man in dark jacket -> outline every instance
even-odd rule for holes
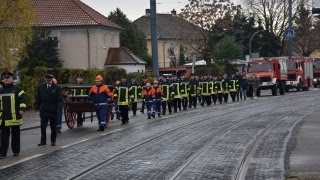
[[[0,83],[0,116],[1,136],[0,159],[7,157],[7,152],[9,145],[10,131],[11,129],[12,136],[11,143],[11,147],[13,152],[13,156],[19,156],[20,150],[20,125],[22,125],[22,115],[26,108],[24,92],[19,86],[13,84],[13,74],[10,72],[5,72],[1,74],[3,82]]]
[[[46,145],[46,128],[48,124],[48,121],[50,121],[51,137],[51,145],[54,146],[56,145],[57,129],[57,116],[58,112],[62,110],[63,100],[61,92],[60,94],[60,89],[57,85],[52,83],[52,81],[53,75],[49,74],[47,74],[46,76],[45,74],[46,83],[40,86],[38,89],[36,97],[36,105],[35,103],[36,110],[40,110],[41,126],[41,140],[39,145],[38,143],[38,146],[42,146]]]

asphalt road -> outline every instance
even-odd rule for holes
[[[0,161],[0,179],[144,179],[275,179],[296,178],[309,172],[315,178],[320,178],[315,172],[319,171],[320,167],[313,167],[312,172],[304,166],[308,161],[301,161],[302,153],[307,151],[313,156],[317,156],[317,143],[320,143],[315,139],[309,140],[309,144],[303,145],[303,138],[314,137],[318,132],[311,133],[310,129],[306,129],[306,125],[313,128],[320,127],[320,122],[316,121],[320,105],[320,91],[314,90],[306,92],[298,92],[289,93],[284,96],[272,96],[266,95],[254,100],[236,102],[207,107],[199,107],[154,119],[148,120],[145,114],[130,117],[130,124],[121,126],[118,120],[113,121],[110,128],[103,132],[97,132],[97,122],[86,121],[83,127],[70,130],[64,128],[63,132],[58,137],[57,146],[35,147],[40,138],[40,129],[32,129],[22,132],[22,151],[20,157],[10,157]],[[313,146],[309,146],[312,141]]]

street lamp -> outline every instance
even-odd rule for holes
[[[258,33],[263,31],[267,31],[265,30],[260,30],[258,31],[257,31],[251,36],[249,44],[249,54],[251,60],[251,45],[253,37]]]

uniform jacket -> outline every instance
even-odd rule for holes
[[[100,103],[107,103],[108,99],[112,99],[113,98],[113,94],[109,89],[107,85],[98,85],[100,86],[95,85],[90,89],[89,94],[89,99],[92,100],[93,100],[94,104],[98,105]]]
[[[153,101],[155,97],[155,90],[152,88],[148,88],[150,89],[145,88],[143,91],[142,96],[143,99],[147,102]]]
[[[163,91],[161,87],[159,86],[157,87],[153,87],[155,96],[155,100],[161,100],[163,95]]]
[[[0,125],[4,124],[6,126],[22,125],[22,116],[19,111],[25,111],[26,109],[25,98],[25,94],[23,90],[18,86],[13,84],[6,86],[2,83],[3,88],[0,93]]]
[[[126,83],[121,82],[117,88],[116,88],[114,93],[114,97],[116,100],[118,105],[129,105],[129,101],[130,97],[129,88],[128,84]]]
[[[39,108],[40,112],[40,117],[43,118],[56,118],[58,112],[62,110],[63,102],[62,94],[61,94],[59,86],[52,84],[50,88],[48,90],[47,88],[47,84],[42,84],[38,89],[36,96],[36,102],[35,106],[38,111]]]

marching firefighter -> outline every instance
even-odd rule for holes
[[[222,83],[223,81],[223,79],[220,75],[215,82],[215,86],[217,90],[217,97],[220,104],[222,104],[223,100],[224,92]]]
[[[98,75],[95,79],[96,84],[90,89],[88,96],[88,100],[90,101],[92,100],[93,102],[97,118],[98,118],[98,124],[99,126],[98,131],[104,131],[104,130],[106,126],[106,120],[107,110],[108,100],[112,99],[113,94],[112,93],[109,89],[107,85],[105,85],[102,83],[103,79],[102,76]]]
[[[146,86],[145,86],[147,82],[147,78],[144,78],[142,84],[140,85],[141,95],[141,97],[144,90],[145,90]],[[140,111],[143,115],[144,112],[145,104],[145,101],[142,101],[142,103]]]
[[[122,119],[121,118],[121,114],[119,110],[118,102],[116,101],[114,101],[114,107],[117,121],[118,120]],[[118,79],[115,83],[114,87],[113,94],[115,94],[115,91],[118,90],[120,82]]]
[[[136,115],[137,107],[138,98],[140,93],[139,93],[139,89],[134,77],[130,79],[132,80],[131,81],[129,91],[131,103],[131,108],[133,112],[134,117]]]
[[[181,100],[180,89],[180,85],[179,81],[175,75],[173,78],[173,80],[170,86],[170,90],[171,94],[172,104],[174,108],[174,113],[178,112],[177,111],[178,108],[180,112],[181,110]]]
[[[238,86],[238,81],[237,77],[236,77],[233,75],[232,74],[230,81],[229,85],[228,85],[231,98],[232,98],[232,102],[235,102],[238,88],[239,84]]]
[[[188,102],[188,92],[187,88],[188,84],[187,80],[184,75],[181,75],[180,88],[180,92],[181,96],[182,106],[183,110],[187,110]]]
[[[25,94],[23,90],[18,86],[13,84],[13,73],[6,71],[1,74],[2,80],[0,87],[0,116],[1,136],[0,159],[6,158],[9,145],[10,131],[11,129],[11,145],[13,156],[19,156],[20,150],[20,125],[22,125],[22,115],[26,109],[25,98]]]
[[[160,116],[161,118],[161,102],[163,94],[162,88],[159,85],[158,81],[156,79],[153,84],[154,94],[154,100],[153,113],[157,113],[159,118]],[[154,114],[153,116],[155,116]]]
[[[202,98],[201,105],[204,106],[205,101],[208,107],[209,105],[210,107],[211,101],[211,95],[210,91],[209,82],[207,76],[204,76],[203,79],[202,84],[202,88],[201,90],[202,94]]]
[[[171,104],[170,93],[170,84],[166,77],[164,77],[162,78],[162,82],[161,86],[163,91],[163,97],[161,105],[162,107],[162,115],[165,115],[166,113],[166,107],[168,107],[169,114],[173,113],[172,112]]]
[[[145,89],[143,90],[142,97],[145,103],[146,103],[148,119],[151,119],[151,115],[154,119],[155,115],[153,111],[153,108],[155,93],[153,88],[152,88],[150,83],[146,83],[145,85]]]
[[[227,75],[228,74],[225,74],[223,75],[222,86],[224,92],[223,96],[225,104],[226,103],[228,102],[229,90],[230,79],[229,78]]]
[[[193,106],[195,109],[197,105],[197,95],[198,87],[198,83],[195,79],[195,78],[194,74],[190,74],[190,79],[188,85],[189,102],[189,108],[191,108]]]
[[[121,114],[121,121],[122,121],[121,125],[128,124],[129,122],[128,112],[129,110],[129,97],[130,97],[128,84],[127,84],[125,76],[121,76],[121,81],[118,88],[115,91],[114,98],[116,99],[117,103],[118,106]]]
[[[197,98],[200,104],[202,99],[201,93],[202,95],[201,89],[202,91],[202,79],[199,78],[199,76],[195,76],[195,79],[197,83]]]
[[[218,94],[217,89],[216,81],[218,79],[214,76],[213,76],[210,82],[211,92],[211,97],[214,104],[215,106],[218,98],[217,92]]]

